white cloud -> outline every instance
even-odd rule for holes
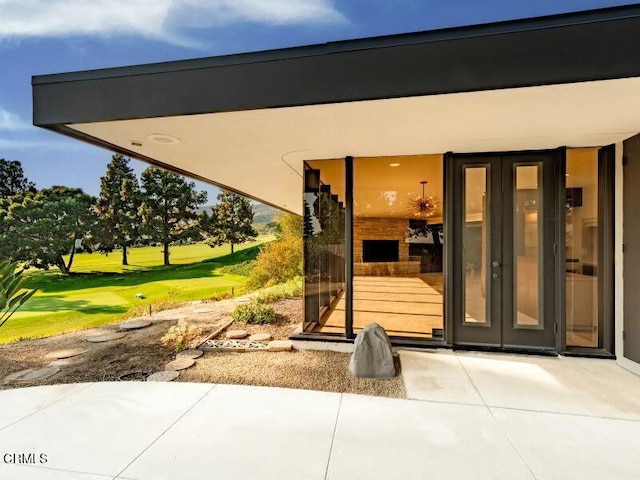
[[[188,32],[197,29],[205,29],[232,23],[251,23],[273,25],[293,25],[327,23],[345,21],[344,16],[332,5],[334,0],[113,0],[0,0],[0,40],[45,37],[91,36],[104,35],[133,35],[175,43],[188,44]]]
[[[69,141],[47,140],[32,136],[26,139],[12,138],[6,138],[0,137],[0,150],[16,151],[29,150],[62,151],[77,150],[88,147],[88,145],[78,142]],[[0,158],[2,158],[2,152],[0,152]]]
[[[0,107],[0,131],[7,131],[22,130],[28,128],[27,124],[21,120],[18,116]]]

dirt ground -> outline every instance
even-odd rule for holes
[[[165,365],[175,358],[175,351],[161,344],[161,338],[180,318],[202,327],[203,333],[197,344],[229,321],[231,313],[237,304],[237,300],[231,299],[212,303],[193,302],[180,308],[156,313],[150,318],[153,322],[151,326],[138,330],[128,331],[123,339],[101,343],[88,342],[87,337],[109,332],[119,331],[118,324],[0,346],[0,390],[21,387],[2,384],[2,380],[9,374],[31,368],[46,366],[54,360],[45,357],[53,351],[86,347],[89,351],[79,356],[62,361],[61,371],[46,379],[23,386],[105,381],[141,380],[152,373],[163,370]],[[349,354],[321,351],[293,351],[276,353],[269,352],[229,353],[208,352],[196,361],[196,365],[182,372],[178,381],[240,384],[283,387],[395,397],[405,397],[401,376],[391,380],[371,380],[355,378],[348,373]],[[226,329],[243,329],[252,333],[270,333],[273,339],[287,339],[298,326],[303,314],[303,298],[293,298],[272,303],[278,320],[272,325],[250,325],[233,323]],[[217,338],[225,336],[223,331]]]

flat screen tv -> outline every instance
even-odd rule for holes
[[[363,262],[369,263],[370,262],[395,262],[399,261],[399,240],[363,240]]]

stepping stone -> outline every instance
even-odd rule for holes
[[[126,334],[123,332],[114,332],[108,333],[87,337],[88,342],[97,343],[106,342],[123,338]]]
[[[293,347],[293,343],[288,340],[276,340],[269,342],[267,349],[271,352],[291,351]]]
[[[255,342],[267,342],[271,341],[272,337],[270,334],[266,333],[256,333],[258,334],[254,334],[249,337],[249,340]]]
[[[49,363],[48,366],[61,367],[66,366],[77,365],[85,363],[85,359],[81,357],[71,357],[69,358],[65,358],[56,360]]]
[[[248,336],[248,332],[245,330],[231,330],[226,332],[226,338],[231,339],[240,339],[245,338]]]
[[[33,368],[13,373],[4,378],[4,385],[18,385],[30,383],[50,377],[58,373],[61,369],[57,366],[47,366],[39,368]]]
[[[135,320],[131,320],[120,324],[120,329],[123,330],[132,330],[144,328],[150,326],[152,322],[148,320],[141,319],[137,319]]]
[[[217,309],[209,307],[204,307],[202,308],[197,308],[193,310],[193,313],[197,314],[212,313],[217,311]]]
[[[73,357],[84,354],[89,351],[89,349],[83,348],[74,348],[76,349],[71,349],[55,351],[47,354],[45,358],[57,360],[58,359],[64,359]]]
[[[180,371],[160,371],[162,372],[157,372],[147,377],[146,381],[167,382],[173,381],[180,375]]]
[[[176,359],[170,362],[165,366],[165,370],[170,371],[175,371],[187,369],[195,364],[195,360],[191,358],[184,357]]]
[[[180,352],[176,355],[176,359],[182,358],[186,358],[195,359],[200,357],[205,353],[201,350],[192,348],[193,349],[187,349]]]

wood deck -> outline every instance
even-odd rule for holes
[[[399,336],[419,338],[433,338],[432,332],[434,328],[443,330],[443,295],[420,278],[392,277],[373,277],[355,276],[354,281],[354,331],[359,331],[367,324],[374,322],[380,324],[390,336]],[[321,325],[317,326],[313,331],[321,333],[343,333],[345,321],[345,299],[340,297]]]

